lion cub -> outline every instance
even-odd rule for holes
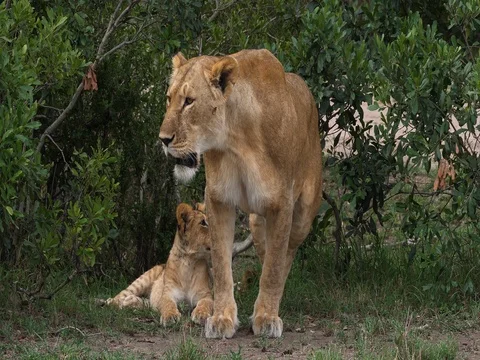
[[[150,306],[159,311],[161,315],[161,321],[163,325],[179,320],[181,315],[176,304],[184,299],[190,306],[195,307],[190,317],[195,323],[204,324],[213,311],[213,302],[209,266],[211,240],[203,204],[199,204],[194,208],[187,204],[183,203],[177,206],[176,214],[178,226],[173,245],[166,264],[158,265],[144,273],[129,286],[113,298],[107,299],[105,303],[121,307],[137,307]],[[143,300],[141,296],[149,297],[149,300]]]

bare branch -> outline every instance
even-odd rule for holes
[[[111,17],[110,18],[109,23],[106,30],[98,49],[97,54],[97,58],[99,57],[98,56],[103,54],[103,49],[106,44],[107,41],[113,30],[114,19],[115,19],[120,9],[123,2],[123,0],[119,0],[118,4]]]
[[[212,22],[219,14],[222,11],[233,5],[236,1],[237,0],[233,0],[227,4],[223,5],[225,6],[220,7],[220,1],[216,0],[216,7],[213,13],[208,20],[210,22]]]
[[[119,25],[121,20],[129,13],[134,6],[140,2],[140,0],[131,1],[129,5],[117,16],[124,1],[120,0],[119,1],[111,17],[105,33],[97,50],[95,61],[92,66],[93,70],[104,60],[106,56],[110,55],[121,48],[132,43],[137,40],[139,33],[148,25],[142,25],[140,28],[131,40],[127,40],[119,44],[106,52],[104,50],[110,36]],[[41,136],[37,147],[37,151],[40,152],[44,145],[46,138],[53,133],[68,116],[75,106],[84,88],[84,83],[82,79],[68,105],[61,113],[55,121],[50,125],[47,128]]]
[[[45,140],[45,138],[49,136],[52,132],[56,130],[60,124],[64,121],[67,116],[75,106],[83,90],[83,81],[81,81],[68,105],[59,116],[45,131],[41,136],[39,142],[37,146],[37,152],[40,152],[43,147]]]

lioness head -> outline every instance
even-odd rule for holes
[[[178,226],[179,243],[177,244],[183,252],[189,255],[193,255],[197,258],[204,258],[210,256],[211,241],[209,228],[205,213],[200,209],[204,209],[203,204],[199,204],[194,208],[187,204],[181,203],[177,208],[176,214]]]
[[[214,149],[219,149],[224,146],[226,133],[226,101],[234,85],[238,66],[237,62],[231,55],[221,58],[204,56],[193,58],[188,61],[179,52],[173,59],[173,70],[169,87],[167,93],[167,104],[166,113],[161,127],[159,136],[164,145],[165,152],[170,154],[176,159],[175,176],[183,182],[188,182],[193,178],[198,168],[202,152]]]

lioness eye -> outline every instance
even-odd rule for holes
[[[207,224],[206,220],[202,220],[200,224],[200,225],[204,227],[208,227],[208,222]]]
[[[171,99],[170,96],[167,96],[166,100],[167,98],[166,102],[167,108],[170,104]]]
[[[186,97],[184,105],[185,106],[191,105],[194,101],[195,100],[189,97]]]

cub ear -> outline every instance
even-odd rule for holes
[[[183,203],[182,203],[177,206],[176,215],[178,226],[179,229],[185,231],[186,229],[186,225],[193,210],[193,209],[190,205]]]
[[[173,69],[176,70],[182,66],[187,62],[187,60],[181,52],[178,52],[172,59],[172,61]]]
[[[235,83],[235,79],[238,71],[238,63],[236,59],[230,56],[226,56],[214,64],[211,71],[210,80],[213,85],[221,90],[225,97],[228,95],[232,88]]]
[[[207,212],[206,211],[206,207],[205,203],[197,203],[195,206],[195,210],[197,210],[203,213]]]

